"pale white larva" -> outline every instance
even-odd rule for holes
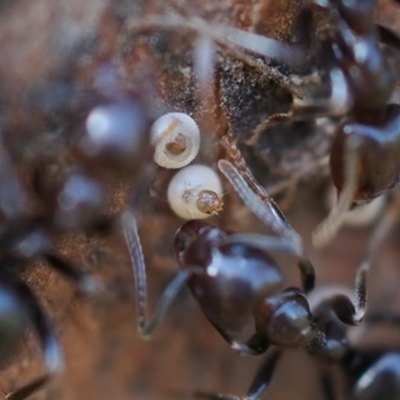
[[[181,168],[189,164],[195,158],[198,153],[200,144],[200,132],[196,123],[189,115],[182,113],[175,112],[163,115],[156,120],[151,128],[151,142],[154,147],[154,159],[155,163],[162,167],[170,169],[176,169]]]
[[[223,206],[222,197],[222,185],[219,177],[213,169],[204,165],[195,164],[184,168],[177,172],[170,182],[167,195],[170,206],[175,213],[180,217],[184,219],[204,219],[221,210]]]

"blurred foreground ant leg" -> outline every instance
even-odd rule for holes
[[[50,379],[62,371],[64,367],[64,362],[61,349],[50,322],[41,307],[36,297],[27,285],[19,281],[0,278],[0,297],[4,300],[1,302],[0,319],[2,343],[0,350],[2,361],[16,351],[17,347],[23,338],[26,330],[29,324],[33,326],[37,332],[40,343],[44,353],[45,363],[47,371],[45,375],[38,378],[17,390],[6,395],[5,398],[11,400],[23,400],[44,387]]]
[[[134,276],[135,286],[136,322],[138,331],[144,339],[150,339],[162,322],[170,306],[179,292],[187,282],[189,275],[188,271],[180,271],[172,281],[164,292],[154,312],[152,317],[148,317],[147,310],[147,283],[146,268],[138,231],[136,220],[132,212],[126,211],[122,217],[122,222],[125,241],[127,245],[131,261]]]
[[[281,87],[286,89],[291,93],[301,98],[302,94],[298,86],[295,82],[280,72],[278,68],[273,67],[264,61],[250,55],[246,51],[254,51],[259,53],[263,57],[282,63],[289,65],[296,65],[305,60],[306,54],[305,49],[299,45],[285,43],[277,40],[235,28],[219,24],[210,24],[198,17],[182,17],[178,15],[159,16],[147,17],[141,20],[135,19],[130,21],[126,28],[128,31],[141,32],[151,31],[157,29],[163,30],[182,31],[182,29],[194,32],[201,36],[207,37],[214,41],[218,46],[237,59],[249,66],[265,74]]]
[[[74,267],[71,263],[66,261],[54,254],[50,253],[44,255],[44,258],[51,267],[53,269],[60,273],[70,281],[76,285],[81,293],[87,295],[94,295],[99,293],[102,289],[102,285],[97,279]]]
[[[197,399],[214,400],[256,400],[260,399],[262,395],[268,387],[272,377],[274,371],[282,353],[282,352],[278,350],[274,350],[272,354],[268,355],[265,361],[261,365],[258,369],[254,378],[246,394],[244,397],[240,397],[222,394],[202,391],[197,391],[193,394],[193,398]]]
[[[282,237],[281,242],[287,242],[280,245],[276,242],[276,249],[283,248],[291,249],[298,259],[298,264],[301,274],[303,286],[306,291],[310,291],[314,287],[315,279],[315,273],[314,268],[305,253],[301,238],[297,233],[289,224],[278,207],[269,197],[265,190],[258,185],[262,191],[265,201],[261,201],[250,187],[237,169],[228,160],[219,160],[218,167],[232,185],[239,196],[251,211],[263,222],[275,232]],[[240,237],[233,236],[232,239],[238,241],[245,240],[249,245],[252,241],[252,237],[256,239],[256,236],[247,235],[247,239],[241,233]],[[263,240],[253,240],[254,246],[259,247]],[[271,250],[274,246],[270,240],[270,245],[263,248]]]
[[[345,146],[345,158],[344,162],[345,171],[344,184],[343,189],[338,198],[337,202],[331,210],[330,214],[326,218],[314,231],[312,237],[313,245],[316,247],[322,247],[331,241],[343,223],[346,213],[351,207],[356,193],[358,180],[358,155],[361,143],[359,138],[354,137],[347,139]]]
[[[3,262],[25,266],[38,259],[46,261],[50,267],[62,275],[78,287],[79,291],[84,294],[91,295],[95,294],[101,290],[101,284],[93,277],[89,275],[54,253],[51,244],[51,230],[47,233],[48,223],[38,218],[14,220],[2,226],[3,230],[0,234],[0,246],[2,250],[2,258]]]
[[[4,400],[24,400],[33,394],[42,389],[48,384],[51,379],[51,376],[45,375],[18,389],[7,394],[4,391],[0,390],[2,396]]]
[[[273,114],[268,117],[254,128],[249,138],[246,143],[249,145],[255,145],[263,132],[271,125],[281,122],[287,122],[325,116],[329,113],[331,117],[341,116],[347,112],[351,107],[353,103],[353,99],[347,82],[344,73],[338,68],[332,68],[329,73],[331,90],[329,97],[325,97],[301,96],[293,96],[293,103],[289,112]]]

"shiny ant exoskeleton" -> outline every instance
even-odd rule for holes
[[[338,124],[332,145],[330,157],[331,177],[338,191],[338,203],[326,220],[314,233],[314,244],[321,245],[328,243],[342,223],[344,214],[352,205],[372,200],[394,186],[398,179],[400,166],[397,160],[400,149],[400,106],[396,104],[388,104],[395,88],[395,81],[393,73],[377,40],[377,31],[374,26],[373,15],[375,0],[357,1],[350,3],[341,1],[325,3],[317,0],[312,4],[326,10],[332,15],[334,27],[328,33],[324,43],[327,47],[331,58],[330,70],[343,75],[343,81],[336,90],[340,89],[341,95],[330,99],[331,105],[327,107],[328,113],[338,107],[347,116]],[[379,164],[378,159],[384,161]],[[331,86],[335,83],[332,79]],[[304,101],[300,100],[299,105]]]
[[[148,338],[152,336],[162,321],[169,307],[182,287],[186,284],[208,319],[230,346],[241,354],[255,355],[264,353],[272,344],[282,349],[289,348],[301,349],[326,359],[337,361],[342,359],[346,353],[347,346],[343,324],[354,325],[358,323],[364,312],[365,279],[357,279],[354,304],[349,296],[338,293],[334,293],[322,303],[321,307],[312,311],[305,293],[296,288],[291,288],[281,291],[283,277],[279,267],[272,257],[268,254],[268,250],[277,250],[298,255],[294,241],[251,234],[231,234],[215,226],[198,221],[189,221],[180,228],[175,237],[175,252],[180,271],[164,292],[152,317],[147,316],[147,295],[146,272],[135,221],[131,213],[124,215],[125,236],[132,260],[136,286],[135,290],[138,328],[142,336]],[[270,359],[268,365],[263,365],[245,399],[259,399],[267,386],[279,356],[278,350]],[[250,325],[256,331],[249,340],[244,341],[239,338]],[[233,399],[233,397],[198,393],[197,397],[210,398]],[[304,287],[310,283],[310,276],[300,267]],[[279,222],[280,216],[274,215]],[[337,329],[341,334],[337,336]]]
[[[341,0],[335,1],[311,0],[306,7],[322,11],[329,15],[331,22],[323,31],[320,47],[330,79],[331,95],[327,98],[306,94],[307,86],[302,98],[294,98],[291,111],[286,114],[271,115],[256,128],[251,142],[255,142],[260,134],[271,124],[281,121],[325,116],[335,118],[342,118],[337,125],[330,153],[330,169],[333,182],[338,191],[338,202],[324,222],[314,232],[313,241],[316,246],[322,246],[331,241],[343,222],[346,213],[352,206],[370,201],[393,187],[397,182],[400,171],[398,156],[400,149],[400,106],[396,104],[388,104],[395,89],[395,78],[379,41],[378,33],[382,33],[382,42],[399,48],[400,42],[397,36],[383,27],[376,27],[373,18],[375,0],[346,2]],[[311,84],[308,90],[312,91],[316,89]]]

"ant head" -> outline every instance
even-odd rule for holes
[[[208,247],[226,235],[222,230],[215,226],[196,220],[192,220],[182,225],[177,232],[175,236],[175,251],[180,262],[182,264],[186,255],[190,252],[198,252],[198,250],[204,246]]]

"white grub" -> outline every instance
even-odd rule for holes
[[[151,128],[151,142],[154,147],[154,162],[163,168],[172,169],[182,168],[192,162],[198,153],[200,144],[200,131],[195,121],[189,115],[182,113],[175,112],[168,113],[160,117],[156,120]]]
[[[210,167],[203,165],[195,164],[184,168],[177,172],[169,184],[167,196],[171,209],[180,217],[187,220],[194,219],[203,219],[219,212],[223,208],[222,195],[222,183],[217,173]]]

